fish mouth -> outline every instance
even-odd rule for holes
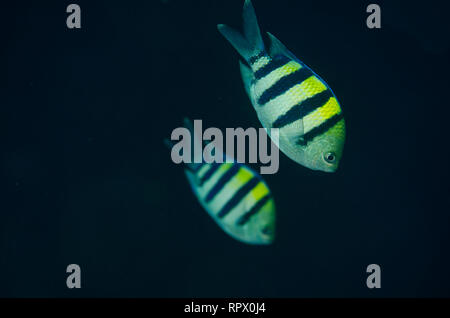
[[[258,241],[254,243],[254,244],[267,246],[272,244],[274,240],[274,238],[272,235],[271,237],[264,235],[265,236],[260,237]]]
[[[336,164],[332,165],[319,161],[314,161],[316,162],[312,162],[309,164],[305,164],[301,162],[297,162],[300,164],[306,167],[311,170],[316,171],[320,171],[326,173],[334,173],[337,171],[338,167],[338,165]]]
[[[323,171],[329,173],[334,173],[336,172],[338,167],[336,166],[331,166],[327,169],[321,171]]]

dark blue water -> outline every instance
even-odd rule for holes
[[[310,171],[280,154],[280,172],[265,177],[275,197],[278,212],[277,239],[270,247],[247,246],[228,237],[203,210],[192,194],[181,169],[174,165],[162,142],[185,116],[203,120],[205,127],[257,127],[261,126],[241,84],[236,53],[215,29],[218,22],[240,27],[242,1],[78,1],[82,11],[82,29],[70,31],[65,24],[68,1],[26,2],[1,6],[0,94],[1,126],[0,297],[108,297],[255,296],[278,297],[409,297],[450,296],[449,205],[448,89],[450,82],[449,27],[442,2],[415,3],[410,1],[379,2],[382,11],[381,30],[368,29],[365,23],[367,2],[319,1],[253,1],[262,29],[276,35],[290,50],[328,82],[341,103],[346,118],[347,138],[343,160],[335,175]],[[66,265],[74,263],[81,265],[82,289],[69,291],[66,286]],[[366,286],[366,266],[373,263],[381,265],[381,289],[369,290]]]

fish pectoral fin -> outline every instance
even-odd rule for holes
[[[296,141],[296,144],[300,146],[306,146],[307,144],[307,140],[302,136],[300,137],[298,137]]]
[[[294,54],[287,49],[285,45],[272,34],[269,32],[267,32],[269,38],[271,43],[269,53],[270,51],[270,56],[273,57],[279,55],[285,56],[289,58],[302,64]]]
[[[300,145],[304,143],[305,139],[304,138],[304,126],[303,119],[299,119],[301,120],[297,120],[292,123],[290,123],[288,127],[284,127],[280,129],[280,133],[279,137],[281,143],[281,139],[282,139],[287,143],[295,145],[296,144]]]

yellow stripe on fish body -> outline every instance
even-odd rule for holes
[[[334,111],[333,115],[340,112],[340,107],[328,86],[307,67],[299,63],[284,56],[281,56],[271,60],[262,67],[258,68],[254,73],[255,78],[250,89],[251,98],[255,105],[258,116],[267,128],[275,126],[282,128],[291,124],[298,120],[302,120],[301,124],[310,127],[320,124],[319,117],[326,121],[329,117],[324,116],[318,117],[323,111],[317,110],[326,105],[333,98],[332,106],[339,111]],[[289,114],[289,121],[282,125],[277,125],[277,120]],[[310,112],[314,112],[312,116],[305,118]],[[310,119],[315,123],[304,123]],[[316,98],[320,93],[323,98]],[[299,116],[293,117],[294,113]],[[294,125],[295,128],[300,125]],[[327,105],[326,109],[331,105]]]
[[[262,124],[266,128],[280,128],[278,148],[293,160],[311,169],[332,172],[336,170],[342,154],[345,137],[345,126],[342,112],[334,94],[325,82],[316,75],[312,70],[299,60],[273,35],[267,32],[270,39],[270,48],[266,49],[259,27],[254,9],[250,0],[246,0],[243,9],[244,25],[243,34],[223,24],[218,25],[218,30],[232,45],[248,64],[240,64],[241,75],[246,90]]]
[[[218,217],[219,213],[226,203],[235,195],[237,190],[250,180],[254,176],[249,171],[241,167],[237,171],[226,183],[220,184],[220,188],[215,196],[211,198],[208,204],[210,210],[214,217]],[[210,189],[203,198],[205,200],[208,198],[207,195],[210,194],[213,189]]]
[[[289,153],[296,153],[299,145],[304,146],[318,136],[326,133],[334,138],[345,138],[345,127],[340,106],[328,85],[306,66],[285,56],[273,58],[263,67],[254,72],[254,78],[249,91],[252,102],[264,127],[269,128],[282,128],[280,135],[280,149]],[[327,131],[336,126],[332,131]],[[341,120],[343,122],[337,125]]]
[[[269,195],[269,190],[267,186],[261,181],[259,181],[254,188],[249,191],[244,197],[238,205],[237,205],[226,214],[223,219],[223,222],[227,224],[235,224],[243,216],[241,211],[248,209],[253,206],[266,196]]]
[[[313,97],[319,93],[327,89],[326,85],[306,68],[295,62],[291,61],[284,65],[277,68],[260,80],[255,81],[254,87],[251,91],[254,95],[253,99],[258,104],[254,107],[258,113],[260,119],[266,123],[269,127],[281,116],[304,101]],[[295,120],[300,120],[303,118],[299,117]]]
[[[274,204],[270,191],[259,175],[245,166],[237,163],[215,163],[211,164],[203,163],[201,167],[196,172],[186,171],[189,180],[194,191],[202,205],[213,218],[227,233],[240,240],[246,241],[264,238],[264,240],[273,239],[273,233],[263,234],[259,233],[264,229],[274,231]]]
[[[301,64],[294,61],[291,61],[281,66],[262,78],[254,82],[254,86],[253,90],[255,95],[259,96],[267,89],[280,79],[288,75],[293,73],[302,68]]]
[[[215,185],[222,175],[226,173],[233,165],[232,163],[215,163],[213,164],[204,164],[200,170],[198,171],[197,176],[199,181],[196,185],[196,189],[198,192],[200,198],[203,198],[211,189]]]
[[[326,104],[318,108],[309,114],[304,117],[303,120],[304,134],[319,126],[326,121],[336,115],[341,114],[341,109],[335,97],[331,97]]]

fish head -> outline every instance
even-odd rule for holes
[[[269,245],[274,241],[275,235],[275,207],[272,197],[260,209],[257,213],[253,215],[243,224],[238,224],[234,221],[224,224],[224,230],[236,239],[247,244],[258,245]],[[242,211],[242,215],[249,211],[251,207],[247,207]]]
[[[274,241],[275,235],[275,208],[274,203],[272,197],[256,214],[252,216],[248,222],[244,225],[245,241],[251,244],[266,245],[270,244]]]
[[[304,156],[302,164],[313,170],[318,170],[326,172],[335,172],[338,168],[340,161],[342,157],[345,139],[345,125],[343,120],[342,120],[326,132],[316,137],[312,140],[307,142],[308,143],[304,146]]]

